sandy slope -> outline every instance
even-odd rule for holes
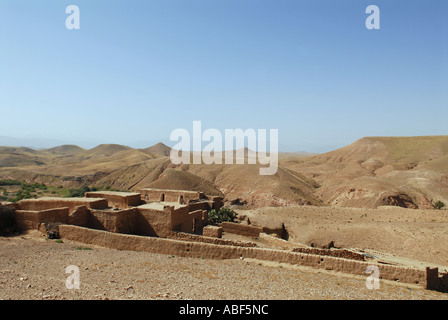
[[[420,261],[441,266],[441,271],[448,268],[448,210],[431,210],[409,209],[394,207],[381,207],[377,209],[325,207],[297,206],[299,207],[261,208],[253,210],[240,210],[238,214],[248,216],[253,223],[277,225],[283,223],[289,233],[290,241],[321,247],[327,246],[333,240],[336,247],[348,248],[371,249],[401,257]]]

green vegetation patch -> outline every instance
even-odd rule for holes
[[[218,211],[214,209],[208,212],[208,222],[211,224],[216,224],[224,222],[234,222],[237,216],[237,213],[230,209],[226,208],[222,208]]]

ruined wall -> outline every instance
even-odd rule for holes
[[[88,208],[85,206],[78,206],[74,208],[72,212],[70,212],[68,219],[68,224],[85,227],[88,227],[89,225],[90,212]]]
[[[186,206],[173,210],[171,217],[171,222],[172,230],[183,232],[192,232],[193,224],[193,223],[189,216],[189,208]]]
[[[182,198],[185,204],[187,204],[189,200],[195,200],[202,199],[205,195],[201,192],[181,190],[172,190],[158,189],[146,188],[141,190],[140,191],[142,200],[152,202],[150,201],[156,202],[160,201],[171,202],[178,202],[180,197]]]
[[[169,235],[172,230],[172,207],[166,207],[161,210],[159,210],[149,207],[149,205],[144,205],[137,208],[139,213],[136,218],[136,225],[135,234],[140,235],[146,236],[150,236],[165,237]]]
[[[204,227],[207,225],[208,219],[208,212],[205,210],[199,210],[191,212],[190,211],[189,215],[193,220],[193,233],[201,235],[203,232]]]
[[[57,223],[67,223],[69,220],[69,208],[54,208],[56,209],[51,209],[39,211],[25,210],[15,210],[15,216],[17,227],[19,231],[24,231],[32,229],[39,229],[40,224]]]
[[[242,241],[225,239],[221,239],[213,237],[202,236],[193,234],[178,232],[172,232],[168,237],[168,239],[187,241],[205,243],[209,243],[217,245],[226,245],[242,247],[256,247],[257,245],[256,243],[247,241]]]
[[[138,193],[114,192],[108,191],[97,191],[93,192],[89,192],[85,193],[85,198],[105,198],[108,202],[109,207],[120,209],[125,209],[131,206],[137,206],[141,204],[141,195]]]
[[[299,248],[295,248],[291,251],[295,252],[299,252],[303,253],[314,254],[324,256],[329,256],[342,258],[361,261],[365,261],[366,260],[364,255],[344,249],[329,249],[311,248],[307,248],[297,247]]]
[[[188,206],[181,206],[175,210],[174,207],[169,206],[149,204],[137,207],[120,210],[102,210],[89,208],[85,205],[80,205],[71,208],[67,207],[62,209],[28,210],[15,210],[14,216],[19,230],[39,229],[39,225],[43,223],[60,222],[83,227],[120,233],[162,237],[166,237],[173,229],[173,225],[176,225],[178,231],[202,233],[202,229],[205,223],[204,215],[204,211],[189,212]],[[44,208],[52,204],[60,202],[44,201],[21,202],[21,206],[27,208]],[[73,202],[67,201],[63,203],[72,205],[82,203],[84,201],[79,201]],[[100,206],[103,206],[105,199],[101,199]],[[86,203],[89,204],[96,204],[96,200]]]
[[[136,232],[136,225],[137,215],[139,214],[138,209],[130,208],[130,209],[111,211],[113,210],[90,210],[90,213],[88,221],[88,227],[95,229],[101,230],[105,230],[111,232],[131,234]]]
[[[223,205],[223,198],[221,197],[216,197],[216,196],[211,198],[212,202],[213,202],[212,209],[219,210]]]
[[[367,276],[366,272],[367,266],[374,264],[378,266],[381,279],[399,281],[405,283],[419,284],[426,287],[426,270],[406,268],[389,265],[378,264],[333,257],[326,257],[310,254],[300,253],[269,249],[218,245],[208,243],[190,242],[167,239],[127,235],[83,228],[75,226],[65,225],[60,225],[59,230],[60,236],[65,239],[76,241],[88,244],[121,250],[125,250],[140,251],[174,255],[188,257],[216,259],[237,259],[241,257],[248,258],[321,268],[351,274]]]
[[[189,210],[192,211],[203,210],[210,211],[212,208],[213,203],[209,201],[203,201],[199,202],[193,202],[188,204]]]
[[[117,212],[111,211],[89,210],[90,213],[88,223],[89,221],[88,227],[90,228],[112,232],[117,232],[117,224],[118,216]]]
[[[279,236],[279,237],[283,239],[288,239],[285,228],[283,224],[279,225],[281,226],[262,226],[263,233],[268,234],[275,234]],[[253,226],[257,226],[256,224]]]
[[[210,225],[203,228],[203,236],[208,237],[218,238],[222,238],[222,227],[215,226],[211,225]]]
[[[82,205],[92,209],[103,209],[108,207],[107,199],[102,198],[41,198],[37,199],[25,199],[18,202],[16,209],[21,210],[39,211],[56,208],[68,207],[72,211],[77,207]]]
[[[261,227],[254,226],[235,223],[229,222],[222,222],[221,225],[224,232],[246,236],[253,237],[258,237],[263,230],[263,228]]]
[[[298,244],[281,239],[267,234],[263,232],[259,234],[259,239],[263,241],[265,243],[271,246],[279,248],[286,250],[292,250],[297,248]],[[296,251],[299,252],[301,251]]]
[[[172,230],[175,231],[190,233],[201,234],[204,227],[207,221],[207,210],[199,210],[191,211],[190,206],[185,206],[177,209],[173,210],[171,225],[172,225]]]

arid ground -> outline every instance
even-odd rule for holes
[[[79,243],[65,242],[61,243],[45,239],[38,233],[33,233],[9,238],[0,238],[0,299],[87,299],[91,300],[120,299],[182,299],[205,300],[215,299],[288,300],[313,299],[448,299],[448,294],[425,290],[421,287],[387,281],[381,281],[379,290],[369,290],[366,286],[366,278],[310,268],[251,260],[206,260],[148,253],[114,250],[95,247],[88,247]],[[71,275],[65,273],[66,267],[72,265],[78,266],[80,271],[80,289],[66,289],[66,279]]]
[[[0,147],[0,178],[3,182],[1,200],[10,200],[18,195],[39,196],[67,196],[69,189],[92,187],[109,190],[135,191],[145,187],[201,191],[207,194],[223,196],[226,206],[237,211],[241,219],[262,225],[284,226],[291,242],[317,247],[333,246],[337,248],[360,249],[387,262],[420,267],[437,265],[442,273],[448,269],[448,209],[435,210],[435,202],[440,201],[448,204],[448,136],[388,138],[384,137],[363,138],[346,147],[320,155],[281,154],[278,172],[272,176],[259,176],[259,165],[172,165],[169,156],[170,149],[162,143],[146,149],[137,149],[116,145],[104,145],[88,150],[75,146],[63,146],[45,150],[33,150],[28,148]],[[82,251],[83,244],[45,240],[39,233],[0,238],[0,299],[247,299],[447,299],[447,294],[423,290],[419,287],[383,281],[380,290],[367,290],[364,278],[299,267],[244,260],[212,261],[97,248]],[[65,267],[69,265],[81,267],[81,290],[65,289]],[[42,184],[36,189],[31,185],[11,184],[11,180]]]

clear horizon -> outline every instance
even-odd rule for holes
[[[191,129],[193,120],[201,120],[207,128],[227,129],[279,129],[279,151],[288,152],[305,151],[315,153],[332,151],[367,136],[414,136],[447,135],[445,122],[448,115],[448,22],[445,16],[448,9],[447,1],[365,1],[229,0],[223,3],[204,0],[138,1],[115,1],[55,0],[39,3],[29,0],[4,0],[0,5],[0,107],[2,121],[0,136],[20,139],[50,141],[90,148],[105,142],[137,147],[162,142],[168,145],[170,133],[177,128]],[[376,4],[381,10],[381,30],[368,30],[365,26],[366,6]],[[76,4],[80,10],[80,30],[67,30],[65,8]]]

